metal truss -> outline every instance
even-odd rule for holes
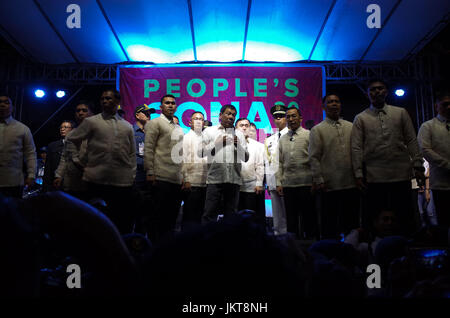
[[[426,59],[416,59],[408,63],[397,63],[365,64],[361,63],[357,64],[345,63],[340,63],[324,64],[326,72],[326,79],[328,84],[344,83],[356,83],[368,80],[374,78],[380,78],[388,81],[393,80],[413,80],[417,81],[426,80],[430,81],[438,79],[438,73],[436,68],[433,63]]]
[[[24,82],[47,81],[54,82],[52,81],[64,82],[77,85],[88,85],[111,84],[115,84],[117,73],[117,65],[81,64],[60,65],[22,64],[15,67],[7,73],[8,78],[5,80],[8,82]]]
[[[356,83],[373,78],[382,78],[386,80],[398,80],[402,79],[419,81],[423,80],[432,81],[438,79],[437,67],[430,58],[416,58],[410,62],[398,63],[391,62],[373,63],[356,63],[304,62],[298,64],[306,64],[323,65],[325,68],[326,79],[328,84],[339,83]],[[7,72],[2,72],[1,74],[5,82],[11,83],[37,81],[60,81],[84,85],[111,84],[115,83],[117,75],[117,64],[106,65],[102,64],[76,64],[56,65],[17,63],[19,64],[9,64]]]

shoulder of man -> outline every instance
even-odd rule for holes
[[[132,130],[134,131],[133,125],[125,119],[124,118],[120,118],[119,122],[128,127]]]
[[[57,148],[62,145],[62,139],[56,141],[54,141],[48,144],[48,148],[51,150],[55,150],[53,149]]]
[[[9,126],[13,126],[20,127],[26,131],[26,130],[30,130],[28,126],[27,126],[21,122],[17,120],[12,117],[11,116],[11,120]]]
[[[349,121],[342,119],[340,119],[340,121],[343,125],[344,127],[347,126],[351,128],[353,125],[353,123]]]
[[[430,128],[433,124],[434,122],[439,121],[436,117],[435,117],[431,119],[422,123],[419,129],[419,130],[423,128],[421,127]]]

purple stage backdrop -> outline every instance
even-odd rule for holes
[[[225,104],[232,104],[239,110],[236,118],[246,117],[257,126],[258,130],[263,129],[267,134],[271,134],[273,125],[270,114],[270,109],[275,103],[299,107],[303,116],[303,123],[311,118],[316,124],[322,120],[321,101],[324,89],[324,69],[320,66],[303,66],[292,64],[287,65],[279,64],[256,64],[251,66],[229,65],[179,65],[157,66],[119,66],[118,73],[118,87],[122,96],[122,108],[126,113],[126,119],[134,123],[134,107],[144,103],[155,109],[156,113],[152,115],[152,119],[160,115],[160,98],[167,93],[176,96],[178,108],[175,114],[181,121],[180,126],[187,132],[189,119],[193,110],[202,112],[214,125],[218,123],[218,117],[221,106]]]

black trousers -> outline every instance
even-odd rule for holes
[[[88,189],[90,198],[100,198],[104,200],[107,205],[106,209],[102,210],[106,215],[116,226],[121,234],[131,233],[132,231],[135,218],[136,208],[133,189],[132,187],[121,187],[91,183],[88,183]]]
[[[0,187],[0,193],[5,196],[8,197],[18,198],[21,199],[23,195],[23,186],[17,186],[15,187]]]
[[[237,212],[238,205],[239,199],[239,190],[240,186],[236,184],[226,183],[221,184],[208,184],[206,190],[206,196],[205,207],[204,212],[202,218],[202,225],[214,221],[216,221],[219,214],[219,208],[221,204],[222,196],[223,198],[224,205],[222,213],[224,217],[228,217],[233,214]]]
[[[397,225],[399,230],[399,234],[408,236],[415,232],[419,225],[415,223],[418,218],[414,215],[411,198],[412,196],[412,192],[411,181],[406,181],[387,183],[368,183],[366,197],[365,211],[362,216],[363,227],[373,231],[373,222],[377,212],[383,209],[394,211],[396,213],[397,221]]]
[[[321,211],[321,239],[340,239],[340,233],[347,235],[352,229],[360,228],[360,191],[355,188],[353,189],[349,189],[324,192],[320,193]]]
[[[432,190],[435,207],[437,218],[438,225],[447,226],[445,227],[450,227],[450,190]]]
[[[181,185],[164,181],[157,180],[155,185],[151,189],[155,204],[153,214],[156,224],[155,229],[157,233],[154,234],[157,241],[166,235],[170,235],[174,233],[177,218],[181,204]]]
[[[254,192],[250,193],[251,192],[239,192],[239,198],[238,211],[242,210],[247,209],[255,211],[255,216],[254,221],[259,224],[265,229],[266,222],[265,213],[265,196],[264,192],[258,195]]]
[[[283,187],[285,203],[286,213],[287,231],[296,234],[298,239],[311,239],[318,238],[317,214],[314,209],[313,198],[311,191],[311,186],[305,187]]]
[[[158,237],[157,220],[155,213],[155,202],[154,197],[152,192],[152,188],[145,180],[141,182],[135,182],[134,186],[136,191],[137,197],[136,201],[137,207],[136,219],[134,228],[134,232],[142,234],[147,236],[150,241],[156,241]]]
[[[191,191],[184,192],[184,200],[183,213],[182,224],[183,228],[184,228],[192,224],[201,224],[202,217],[204,210],[206,198],[206,187],[191,187]]]

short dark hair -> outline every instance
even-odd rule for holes
[[[227,109],[231,109],[235,111],[237,114],[237,111],[234,105],[228,104],[224,105],[223,105],[220,110],[220,114],[224,113],[226,110]]]
[[[75,121],[74,123],[72,120],[63,120],[60,125],[60,126],[64,123],[70,123],[71,125],[71,127],[72,129],[76,127]]]
[[[450,97],[450,91],[446,90],[442,91],[441,91],[436,94],[436,103],[438,103],[444,99],[446,97]]]
[[[250,126],[255,128],[256,129],[257,129],[256,125],[252,122],[250,122]]]
[[[322,102],[324,104],[325,104],[327,97],[332,96],[330,95],[334,95],[338,97],[340,101],[340,96],[337,94],[333,92],[327,94],[323,97]]]
[[[163,96],[160,101],[161,105],[163,102],[164,98],[170,97],[176,99],[174,95],[171,94],[167,94]]]
[[[102,94],[106,92],[112,92],[115,98],[119,100],[121,100],[121,96],[119,92],[120,91],[118,91],[114,88],[109,88],[105,89],[102,93]]]
[[[203,113],[199,111],[196,111],[192,112],[192,113],[190,117],[191,120],[192,118],[195,114],[200,114],[204,117],[203,118],[205,117]]]
[[[94,108],[94,103],[92,101],[88,100],[81,100],[76,104],[75,108],[79,105],[83,105],[87,106],[90,111],[93,112]]]
[[[237,125],[240,121],[244,121],[245,120],[249,122],[250,125],[251,123],[247,118],[241,117],[243,118],[239,118],[235,123],[236,127]]]
[[[388,85],[385,80],[378,78],[374,78],[376,79],[371,79],[367,81],[366,86],[366,91],[368,90],[370,86],[374,83],[379,82],[383,84],[384,84],[385,87],[388,88]]]
[[[288,111],[292,109],[295,109],[298,113],[301,118],[302,116],[301,111],[299,110],[300,109],[294,106],[292,106],[290,107],[286,110],[286,114],[287,114],[287,110]]]

